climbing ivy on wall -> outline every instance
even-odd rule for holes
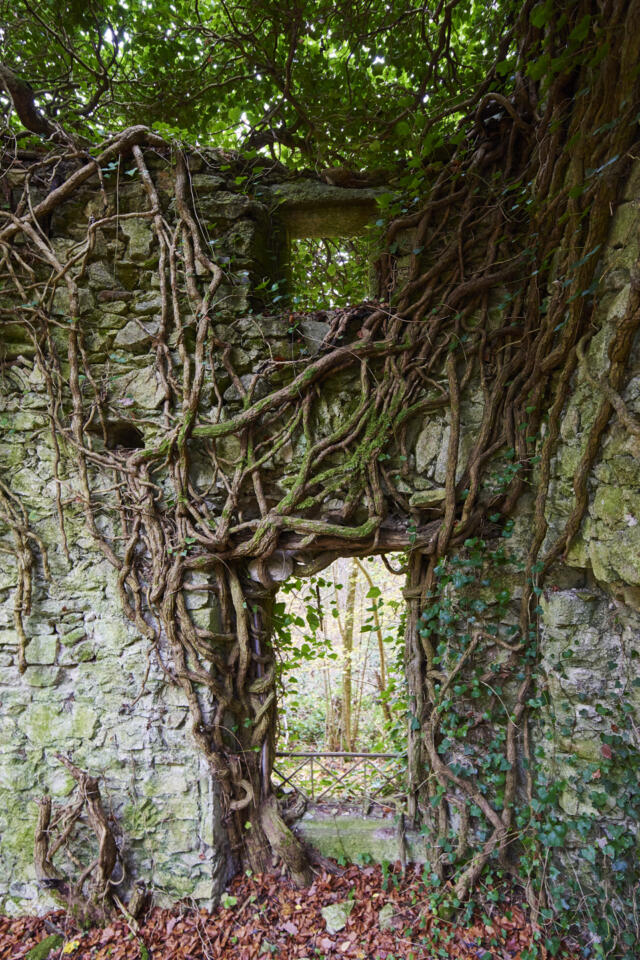
[[[193,738],[220,786],[234,858],[260,870],[277,854],[300,883],[310,878],[308,858],[279,815],[270,784],[276,714],[273,637],[274,563],[296,562],[298,575],[316,572],[336,557],[404,549],[408,552],[406,656],[411,729],[412,812],[435,836],[442,854],[433,868],[437,883],[454,904],[467,898],[485,871],[521,871],[538,920],[556,913],[546,846],[558,847],[566,838],[554,805],[557,791],[538,778],[530,739],[545,698],[538,686],[540,593],[580,528],[588,499],[588,480],[611,416],[638,430],[621,397],[627,361],[640,320],[640,290],[636,276],[608,347],[608,372],[598,381],[590,374],[586,357],[599,290],[599,255],[637,136],[639,46],[637,2],[505,5],[496,17],[499,37],[480,6],[455,2],[421,10],[420,32],[397,39],[387,5],[369,23],[359,6],[343,25],[327,8],[312,8],[331,33],[330,49],[341,78],[354,54],[343,39],[383,38],[382,64],[367,63],[362,84],[348,95],[351,144],[367,162],[387,140],[399,191],[381,204],[384,235],[377,269],[380,299],[335,311],[315,355],[268,356],[247,383],[217,325],[222,294],[242,281],[218,258],[195,208],[189,154],[170,126],[134,126],[103,136],[102,124],[130,116],[119,97],[135,83],[126,30],[100,24],[102,43],[90,45],[92,7],[72,10],[68,45],[56,33],[47,70],[64,61],[63,78],[37,94],[8,66],[0,74],[5,93],[4,164],[22,171],[21,189],[1,210],[0,265],[7,302],[1,319],[22,325],[47,386],[55,471],[62,451],[77,459],[78,497],[87,529],[118,576],[121,605],[189,703]],[[344,109],[317,123],[318,104],[309,91],[316,56],[325,64],[326,44],[297,9],[279,25],[268,16],[241,32],[233,9],[231,41],[210,10],[188,31],[179,5],[164,38],[185,78],[190,54],[211,58],[215,69],[241,68],[254,102],[264,80],[282,91],[260,116],[232,120],[248,129],[248,154],[199,155],[232,168],[248,197],[269,168],[281,177],[280,157],[344,160],[336,143]],[[161,313],[151,340],[161,395],[160,428],[147,437],[120,411],[123,433],[109,437],[109,395],[91,362],[79,295],[99,230],[114,231],[128,218],[143,218],[153,229]],[[550,535],[545,513],[562,412],[578,368],[590,379],[599,401],[573,480],[574,497],[563,529]],[[579,815],[576,828],[610,890],[606,918],[594,923],[594,951],[631,957],[622,918],[629,895],[629,841],[621,833],[594,850],[589,841],[592,817]],[[629,820],[637,823],[635,727],[616,717],[609,750],[583,787],[597,814],[616,796]],[[447,412],[445,483],[438,498],[414,506],[405,493],[413,423]],[[34,533],[8,478],[0,490],[0,513],[19,566],[14,625],[22,641],[36,563],[46,566],[46,546]],[[49,235],[52,214],[90,181],[104,202],[75,246],[61,251]],[[194,573],[210,577],[221,609],[219,630],[196,625],[186,600]],[[37,14],[30,12],[25,53],[17,54],[14,8],[5,30],[18,65],[35,62],[38,24],[51,31],[47,5]],[[508,550],[517,504],[533,490],[533,511],[520,570]],[[147,209],[119,211],[117,201],[123,161],[145,190]],[[193,458],[205,449],[224,500],[219,506],[193,478]],[[460,444],[463,407],[478,384],[482,415],[468,449]],[[233,117],[229,111],[213,118],[203,105],[184,110],[196,137]],[[348,384],[353,398],[327,419],[321,404]],[[300,453],[283,485],[277,455],[289,447]],[[407,65],[415,44],[428,54],[420,77]],[[46,149],[22,151],[25,132],[47,137]],[[63,291],[69,315],[57,320],[51,302]],[[236,407],[224,404],[221,379],[235,390]],[[59,540],[65,544],[65,509],[58,495]],[[472,34],[483,27],[483,47],[474,60]],[[148,51],[154,56],[160,41],[149,25]],[[296,81],[314,109],[296,102]],[[371,129],[365,102],[380,111]],[[232,459],[223,450],[231,437],[237,445]],[[583,893],[578,908],[594,911]],[[83,94],[69,106],[77,81]],[[399,159],[398,142],[413,145]]]

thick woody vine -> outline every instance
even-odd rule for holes
[[[524,63],[543,55],[559,66],[535,79],[517,72],[507,93],[482,86],[460,126],[447,160],[422,169],[422,200],[414,213],[395,214],[388,225],[380,268],[381,300],[338,313],[315,359],[265,362],[247,386],[234,369],[230,348],[216,333],[216,293],[229,278],[211,254],[191,205],[190,173],[184,154],[144,127],[129,128],[90,156],[71,147],[54,148],[29,166],[18,208],[2,214],[0,267],[19,304],[2,312],[22,320],[47,385],[56,470],[63,449],[76,457],[86,527],[117,574],[122,606],[189,703],[193,736],[221,789],[233,857],[259,870],[278,855],[298,882],[310,879],[309,860],[279,814],[270,783],[276,720],[276,667],[269,612],[275,591],[268,561],[284,551],[306,572],[319,569],[333,558],[403,548],[408,551],[407,669],[412,718],[410,753],[413,815],[432,824],[442,843],[436,874],[453,881],[456,898],[464,899],[494,855],[508,867],[532,789],[528,721],[537,651],[536,599],[546,575],[578,532],[587,503],[587,482],[605,430],[613,414],[636,429],[620,399],[627,360],[640,319],[640,275],[634,274],[629,304],[610,343],[608,376],[599,385],[601,399],[574,481],[575,501],[562,535],[549,545],[545,509],[561,414],[592,333],[600,248],[606,239],[616,189],[630,158],[637,109],[638,5],[607,0],[593,20],[593,56],[585,59],[571,32],[592,7],[578,3],[562,29],[546,36],[524,9],[513,33]],[[160,320],[153,334],[155,369],[162,395],[162,430],[143,449],[108,448],[109,400],[88,359],[78,291],[99,230],[116,228],[125,218],[146,218],[152,226],[159,255]],[[508,565],[503,536],[523,491],[534,486],[535,505],[518,621],[506,631],[507,595],[490,609],[452,607],[452,588],[475,567]],[[420,515],[398,488],[407,471],[409,425],[444,409],[449,419],[445,500]],[[104,210],[65,260],[55,253],[41,223],[90,179],[103,194]],[[15,625],[23,645],[34,564],[47,556],[8,486],[0,487],[0,516],[13,535],[19,570]],[[488,765],[461,762],[454,750],[452,710],[469,700],[474,676],[500,714],[500,730],[490,709],[462,711],[464,730],[479,758],[490,751],[504,776],[491,780]],[[131,156],[147,196],[147,210],[117,214],[104,184],[103,169]],[[221,607],[221,627],[216,633],[193,622],[187,600],[193,573],[209,576]],[[331,429],[319,426],[318,412],[323,390],[356,377],[358,400]],[[295,478],[277,502],[264,491],[273,456],[288,445],[304,451]],[[194,450],[205,450],[227,502],[215,512],[190,477]],[[469,450],[461,461],[461,406],[476,383],[481,383],[484,413]],[[174,172],[175,214],[163,208],[148,160],[150,150],[164,156]],[[394,250],[403,230],[415,231],[409,277],[396,292]],[[222,418],[221,373],[235,386],[242,408],[227,420]],[[64,172],[63,183],[36,204],[30,188],[55,168]],[[69,320],[56,319],[50,309],[54,293],[63,286],[69,295]],[[495,691],[495,675],[475,669],[496,656],[508,706]],[[241,451],[231,468],[220,455],[219,443],[233,435]],[[322,514],[330,497],[344,504],[339,518]],[[66,546],[63,503],[57,497],[61,542]],[[115,533],[105,534],[98,514],[109,513]],[[218,398],[214,409],[203,403],[205,388]],[[588,137],[596,129],[608,129],[607,137]],[[357,337],[345,340],[357,319]]]

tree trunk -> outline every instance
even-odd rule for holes
[[[382,628],[378,609],[374,597],[373,606],[373,612],[374,628],[376,635],[378,646],[380,669],[376,674],[376,683],[382,698],[381,705],[386,722],[391,722],[391,714],[388,703],[385,697],[387,690],[386,667],[386,658]],[[360,560],[356,559],[355,562],[367,581],[370,589],[374,587],[373,581],[369,573]]]
[[[275,693],[274,653],[271,643],[272,609],[276,591],[261,589],[251,581],[242,581],[231,573],[229,581],[236,631],[242,645],[249,648],[249,657],[242,661],[237,657],[234,738],[228,738],[233,754],[228,755],[230,774],[229,781],[237,792],[242,791],[244,796],[228,799],[231,816],[230,833],[237,861],[257,873],[268,871],[280,860],[295,883],[305,886],[311,882],[312,875],[305,849],[283,820],[271,784],[271,778],[275,754],[275,736],[277,724],[277,709]]]
[[[274,868],[280,860],[291,879],[299,886],[306,886],[312,882],[313,876],[305,848],[286,824],[281,815],[277,799],[272,790],[270,782],[271,766],[268,770],[269,782],[264,782],[260,759],[255,755],[245,757],[243,772],[251,786],[251,799],[247,806],[235,810],[232,831],[239,849],[239,866],[250,869],[257,874],[268,872]]]
[[[342,641],[343,653],[342,678],[342,732],[344,749],[351,752],[354,748],[354,742],[352,724],[352,666],[354,647],[354,626],[356,593],[358,574],[358,568],[355,561],[353,561],[348,581],[344,621],[339,620],[339,624]]]
[[[405,633],[405,652],[404,657],[408,699],[407,760],[407,772],[408,812],[410,817],[417,821],[420,817],[420,811],[428,798],[425,759],[421,736],[421,728],[424,714],[423,657],[418,631],[421,602],[421,589],[423,570],[423,561],[421,556],[416,550],[410,560],[405,591],[407,610]]]

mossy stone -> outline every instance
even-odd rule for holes
[[[25,956],[27,960],[47,960],[53,951],[63,946],[64,942],[64,938],[58,934],[53,934],[48,936],[27,952]]]

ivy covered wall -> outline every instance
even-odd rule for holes
[[[30,611],[23,614],[25,671],[20,673],[21,641],[15,618],[19,580],[11,529],[0,522],[6,550],[0,576],[0,894],[4,911],[43,910],[50,905],[35,881],[32,847],[38,795],[66,796],[73,784],[54,754],[69,753],[80,766],[104,777],[104,798],[114,813],[127,869],[123,890],[142,877],[169,901],[189,896],[206,904],[224,888],[228,864],[223,817],[209,770],[191,741],[187,704],[161,668],[167,649],[152,650],[119,609],[116,573],[102,556],[86,527],[74,449],[52,437],[45,383],[23,323],[4,322],[2,345],[0,470],[13,511],[23,511],[46,550],[37,549]],[[638,790],[637,761],[640,702],[640,489],[637,473],[639,435],[620,412],[610,420],[589,491],[588,518],[536,600],[541,648],[531,709],[535,711],[532,777],[538,780],[537,802],[544,843],[567,854],[596,891],[603,877],[623,874],[637,855]],[[274,356],[282,361],[281,383],[288,382],[287,361],[318,355],[336,317],[321,311],[308,318],[280,312],[276,298],[286,271],[286,236],[349,235],[375,218],[375,191],[341,189],[302,180],[283,181],[282,169],[248,177],[237,161],[213,153],[190,158],[195,212],[227,277],[215,293],[215,335],[207,360],[216,370],[217,393],[211,387],[203,405],[222,422],[243,411],[247,390],[260,400],[259,370]],[[108,206],[123,218],[95,231],[95,243],[75,269],[86,354],[107,409],[104,434],[97,419],[84,425],[96,452],[109,447],[134,451],[162,438],[164,396],[153,349],[159,323],[158,249],[137,173],[115,166],[104,171],[106,196],[92,180],[54,213],[48,229],[53,248],[63,260]],[[564,412],[547,510],[550,542],[570,510],[571,485],[597,406],[600,375],[614,324],[627,305],[631,271],[638,258],[640,175],[637,166],[611,219],[608,246],[596,252],[602,284],[594,320],[597,330],[576,373],[576,388]],[[411,419],[405,449],[390,452],[397,491],[407,505],[399,523],[413,548],[444,501],[450,414],[444,406]],[[492,588],[471,582],[503,629],[516,620],[518,573],[526,556],[533,513],[532,499],[524,495],[511,522],[483,545],[479,562],[489,568]],[[311,426],[317,436],[329,435],[359,401],[359,371],[351,367],[328,389],[319,386],[319,409]],[[290,489],[305,453],[304,436],[276,446],[264,464],[266,501],[277,501]],[[192,490],[220,512],[226,499],[205,432],[190,441]],[[195,624],[216,632],[221,614],[207,573],[191,574],[188,604]],[[472,381],[462,397],[460,448],[470,449],[483,417],[482,385]],[[176,220],[170,161],[158,158],[152,170],[168,225]],[[51,303],[52,335],[63,357],[70,300],[59,286]],[[640,413],[640,355],[633,351],[623,398],[628,418]],[[216,439],[214,455],[231,472],[242,451],[236,435]],[[272,577],[303,566],[294,536],[273,562]],[[315,510],[327,522],[339,517],[344,503],[328,485]],[[507,459],[496,463],[491,483],[508,484],[513,466]],[[168,342],[179,363],[194,349],[188,336]],[[399,237],[397,275],[402,279],[402,254],[411,252],[411,234]],[[491,299],[494,325],[498,327],[504,290],[494,290]],[[103,532],[114,535],[107,510],[96,515]],[[496,551],[502,542],[509,553],[508,563],[498,570]],[[105,502],[114,503],[118,490],[103,480]],[[349,341],[357,336],[357,315],[349,317]],[[253,570],[248,556],[249,575],[265,582],[265,570]],[[251,517],[256,505],[249,500],[238,508]],[[444,594],[456,599],[453,579]],[[367,523],[364,508],[352,522]],[[512,687],[497,695],[513,698]],[[420,739],[419,722],[410,735]]]

